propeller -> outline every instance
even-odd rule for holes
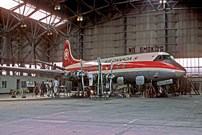
[[[81,71],[81,73],[82,85],[84,91],[84,73],[82,69],[83,68],[82,65],[82,59],[80,59]]]

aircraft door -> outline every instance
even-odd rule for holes
[[[20,89],[20,79],[17,79],[17,89]]]

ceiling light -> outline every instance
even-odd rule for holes
[[[61,10],[60,4],[57,8],[57,10]]]
[[[82,15],[78,15],[77,17],[77,21],[83,21],[83,16]]]
[[[79,16],[77,16],[77,21],[80,21]]]
[[[80,16],[80,21],[83,21],[83,16]]]
[[[59,5],[55,5],[54,8],[54,10],[61,10],[61,6]]]
[[[52,35],[52,32],[47,32],[48,37],[49,36]]]
[[[27,26],[24,22],[20,25],[21,27],[22,28],[26,28]]]

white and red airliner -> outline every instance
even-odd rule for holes
[[[149,53],[135,54],[122,56],[107,58],[101,60],[102,64],[102,71],[105,73],[110,73],[110,70],[111,62],[113,62],[113,74],[117,77],[122,77],[128,82],[135,82],[137,76],[144,76],[145,80],[148,81],[156,81],[170,79],[178,78],[184,76],[186,72],[185,68],[184,68],[174,60],[174,58],[167,53],[165,52],[151,52],[153,53]],[[69,41],[68,40],[65,42],[64,53],[63,62],[63,66],[66,70],[67,72],[70,71],[78,71],[81,69],[80,60],[74,59],[72,55]],[[86,72],[90,70],[91,71],[95,73],[99,72],[98,71],[98,64],[97,60],[93,60],[95,61],[83,61],[83,68],[82,70]]]
[[[128,55],[115,57],[107,58],[101,60],[102,64],[102,69],[103,73],[110,73],[111,67],[111,62],[113,62],[113,74],[117,77],[123,77],[127,82],[132,83],[136,81],[136,77],[139,76],[144,76],[145,81],[157,81],[171,79],[179,78],[185,75],[186,74],[186,70],[181,65],[176,62],[172,56],[165,52],[153,52],[151,53],[145,53]],[[31,73],[42,73],[40,72],[62,74],[66,76],[70,76],[72,72],[77,71],[77,73],[81,71],[81,67],[80,60],[75,59],[72,55],[69,41],[67,40],[64,47],[63,66],[64,67],[60,67],[66,70],[64,71],[54,70],[38,69],[34,69],[18,67],[0,66],[0,70],[6,70]],[[98,71],[98,64],[97,60],[93,60],[95,61],[82,61],[83,68],[82,71],[86,72],[90,70],[91,71],[95,73],[99,72]]]

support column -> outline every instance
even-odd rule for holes
[[[25,65],[24,66],[23,52],[23,43],[22,38],[23,40],[22,36],[22,32],[20,35],[21,39],[20,37],[20,41],[19,44],[20,42],[19,47],[19,53],[18,57],[19,55],[18,60],[20,67],[24,67]],[[20,76],[23,76],[23,72],[20,72]]]
[[[6,48],[6,65],[9,66],[10,66],[10,61],[11,47],[11,39],[10,35],[8,36],[7,34]],[[6,71],[6,75],[10,75],[10,71]]]
[[[34,38],[31,42],[31,48],[32,46],[31,51],[31,52],[29,60],[29,68],[31,68],[33,56],[34,54],[34,48],[35,50],[34,41],[35,41]],[[29,76],[31,76],[30,72],[28,75]],[[36,68],[36,67],[35,66],[35,68]]]
[[[164,38],[165,52],[169,51],[168,50],[167,44],[168,42],[168,38],[167,27],[168,29],[167,23],[168,19],[167,21],[167,16],[166,11],[167,13],[166,7],[166,3],[163,3],[164,15],[163,13],[164,27]]]
[[[7,34],[5,34],[5,36],[3,38],[3,46],[1,52],[1,65],[5,64],[4,63],[4,57],[5,51],[7,40]],[[0,72],[0,75],[2,75],[2,69]]]
[[[79,59],[83,59],[83,34],[82,36],[83,32],[83,30],[81,27],[80,30],[78,37],[79,41],[78,39],[79,51]]]
[[[7,41],[7,37],[6,34],[3,38],[3,45],[1,55],[1,65],[5,64],[4,63],[4,58],[5,50]]]
[[[124,17],[124,54],[127,55],[127,19],[128,18]]]

